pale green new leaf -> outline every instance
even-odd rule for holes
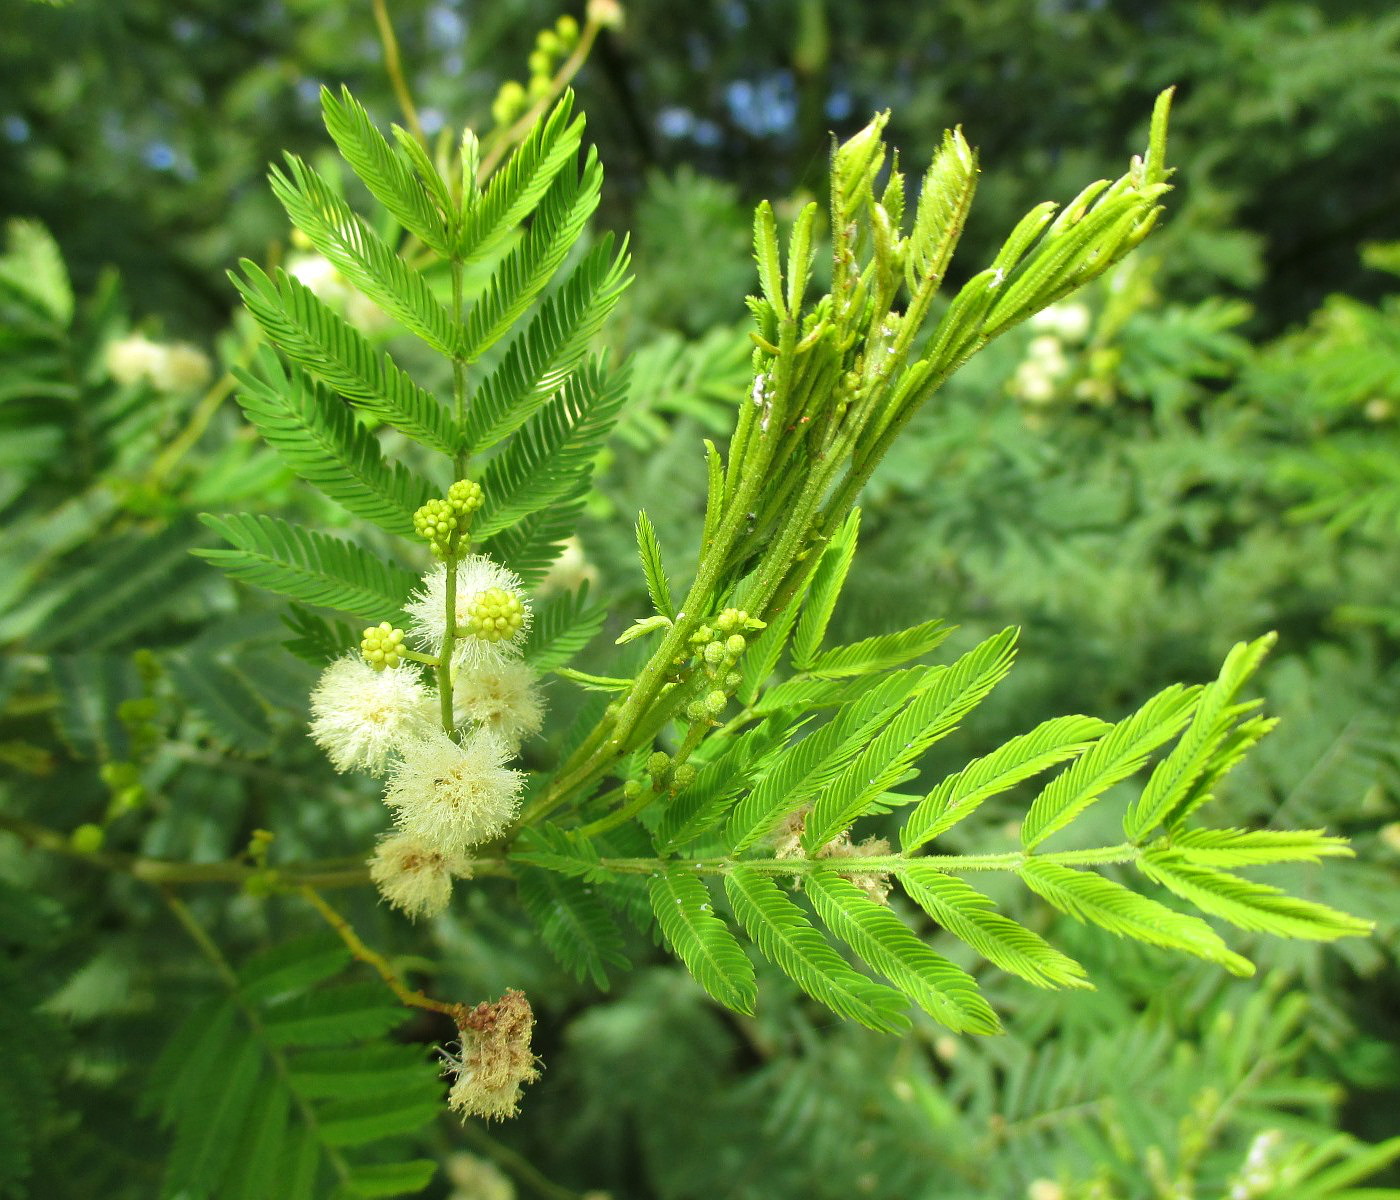
[[[927,947],[888,906],[875,901],[858,886],[835,873],[824,871],[805,876],[804,888],[825,925],[871,967],[883,975],[928,1014],[956,1032],[993,1033],[1000,1031],[1000,1022],[971,976]]]
[[[943,642],[953,632],[953,628],[936,619],[896,633],[875,636],[853,643],[832,648],[819,654],[806,669],[806,673],[821,680],[881,672],[927,653]]]
[[[765,199],[755,208],[753,243],[761,292],[780,318],[787,316],[783,291],[777,228],[771,204]]]
[[[231,514],[223,517],[202,514],[202,521],[234,545],[236,549],[197,549],[194,553],[212,562],[234,578],[310,604],[337,609],[375,622],[399,613],[409,592],[419,583],[416,576],[366,553],[359,546],[267,516]]]
[[[293,222],[346,279],[407,328],[443,354],[451,356],[456,347],[456,325],[447,308],[436,298],[424,277],[386,244],[312,168],[295,155],[285,156],[291,177],[274,168],[269,175],[272,187]]]
[[[909,853],[937,837],[975,811],[986,800],[1059,763],[1079,755],[1112,726],[1106,722],[1087,716],[1068,716],[1049,719],[1027,733],[1013,738],[995,751],[970,762],[965,768],[946,778],[912,810],[900,831],[901,847]]]
[[[818,795],[807,820],[802,842],[811,854],[851,824],[901,778],[930,745],[953,730],[964,715],[978,705],[1013,666],[1016,629],[1008,628],[972,649],[934,677],[932,684],[914,698]]]
[[[584,121],[582,116],[572,119],[573,93],[567,90],[546,119],[539,121],[501,169],[494,173],[484,191],[471,206],[458,241],[458,251],[466,261],[482,256],[491,250],[533,211],[557,174],[576,156],[581,143]]]
[[[660,927],[669,947],[685,964],[694,978],[719,1003],[740,1013],[752,1016],[756,997],[756,980],[752,964],[727,926],[714,912],[709,891],[694,873],[680,866],[660,870],[649,879],[649,898]]]
[[[925,286],[935,288],[941,281],[958,242],[975,192],[978,172],[977,158],[959,129],[946,133],[922,182],[912,230],[908,240],[905,268],[908,291],[912,296]]]
[[[1245,930],[1289,938],[1329,941],[1346,936],[1366,936],[1374,929],[1373,924],[1322,904],[1289,896],[1279,888],[1208,867],[1190,863],[1172,851],[1147,850],[1137,862],[1144,874],[1205,912],[1221,918]]]
[[[1236,698],[1244,684],[1256,669],[1276,639],[1273,634],[1249,643],[1238,643],[1228,654],[1217,679],[1204,688],[1190,724],[1176,746],[1154,769],[1139,798],[1129,806],[1123,821],[1124,834],[1132,841],[1140,841],[1181,804],[1194,784],[1207,769],[1238,719],[1254,705],[1237,705]]]
[[[1162,823],[1173,837],[1181,832],[1187,819],[1198,809],[1213,798],[1213,790],[1222,777],[1242,761],[1250,749],[1277,726],[1279,719],[1256,716],[1243,721],[1231,729],[1218,746],[1206,768],[1165,816]]]
[[[807,670],[812,666],[824,637],[855,553],[860,521],[860,510],[855,508],[828,544],[810,582],[792,641],[791,660],[797,670]]]
[[[725,879],[726,891],[735,915],[761,952],[809,995],[843,1017],[882,1032],[904,1032],[909,1025],[901,993],[874,981],[852,968],[813,927],[799,907],[790,900],[770,877],[738,866]]]
[[[674,620],[676,612],[664,566],[661,549],[654,527],[645,510],[639,510],[636,526],[636,535],[639,554],[648,592],[657,614]]]
[[[421,388],[386,355],[374,350],[367,340],[297,280],[278,270],[275,283],[255,264],[245,258],[240,264],[245,277],[230,276],[255,320],[288,358],[314,375],[347,400],[423,444],[448,454],[456,451],[457,434],[448,412],[433,396]]]
[[[1026,884],[1050,904],[1080,922],[1095,925],[1114,934],[1158,946],[1183,951],[1224,966],[1235,975],[1248,976],[1254,973],[1253,963],[1230,950],[1210,926],[1198,918],[1177,912],[1098,874],[1032,858],[1023,864],[1018,872]]]
[[[1047,943],[1040,935],[997,912],[991,900],[959,878],[945,874],[918,860],[899,869],[896,876],[905,892],[942,928],[996,966],[1040,988],[1091,988],[1084,967]]]
[[[325,124],[345,160],[371,193],[402,226],[431,248],[445,254],[448,248],[445,208],[439,209],[442,197],[430,194],[374,125],[365,109],[343,85],[339,99],[323,85],[321,99]]]
[[[1139,710],[1116,724],[1075,762],[1050,782],[1033,802],[1020,830],[1023,844],[1030,849],[1069,824],[1113,785],[1138,771],[1152,751],[1176,734],[1188,720],[1202,689],[1172,684],[1147,701]]]
[[[299,476],[311,483],[351,513],[401,536],[415,537],[412,515],[432,495],[431,486],[400,464],[387,463],[375,438],[340,402],[295,368],[288,374],[268,347],[261,347],[257,358],[258,376],[235,368],[234,374],[241,385],[237,397],[241,408],[266,441]]]

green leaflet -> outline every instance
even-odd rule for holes
[[[1235,876],[1229,872],[1185,861],[1181,856],[1170,851],[1147,850],[1137,862],[1144,874],[1205,912],[1222,918],[1242,929],[1283,937],[1328,941],[1347,936],[1367,936],[1375,925],[1315,902],[1289,896],[1276,887]]]
[[[561,389],[539,409],[489,462],[480,480],[486,500],[472,524],[475,537],[490,537],[543,509],[588,489],[596,460],[615,424],[627,394],[626,370],[608,373],[601,360],[594,358],[568,377]]]
[[[880,672],[920,656],[934,649],[952,633],[953,628],[936,619],[896,633],[874,636],[856,643],[835,647],[817,655],[806,669],[808,674],[816,678],[827,679]]]
[[[299,475],[352,513],[402,537],[414,537],[412,513],[431,496],[430,486],[401,465],[386,462],[375,438],[340,402],[294,367],[287,373],[269,348],[261,347],[257,359],[258,376],[236,369],[234,373],[241,386],[237,398],[241,408],[268,444]]]
[[[991,753],[974,760],[958,772],[947,777],[911,811],[900,832],[901,847],[909,853],[942,834],[976,810],[986,800],[1055,765],[1081,753],[1111,726],[1095,717],[1069,716],[1049,719],[1026,734],[1019,735]]]
[[[1230,950],[1208,924],[1198,918],[1178,912],[1095,873],[1032,858],[1022,865],[1019,872],[1024,882],[1043,899],[1080,922],[1096,925],[1114,934],[1158,946],[1184,951],[1224,966],[1235,975],[1250,976],[1255,971],[1252,963]]]
[[[562,170],[555,178],[536,211],[529,228],[494,271],[485,291],[471,308],[462,337],[461,354],[470,362],[475,361],[514,325],[550,281],[578,239],[598,203],[603,171],[591,147],[582,174],[570,169]]]
[[[486,255],[534,209],[556,175],[575,159],[581,143],[584,117],[572,118],[573,93],[567,90],[546,119],[539,121],[501,169],[494,174],[484,190],[471,204],[455,250],[467,261]]]
[[[1203,690],[1191,722],[1173,751],[1157,765],[1141,795],[1128,809],[1123,820],[1124,833],[1130,840],[1140,841],[1185,800],[1192,786],[1208,769],[1215,754],[1225,744],[1232,727],[1256,705],[1238,705],[1234,699],[1277,639],[1273,634],[1248,644],[1238,643],[1227,656],[1217,680]]]
[[[945,668],[912,668],[887,677],[858,700],[842,708],[829,721],[791,747],[735,807],[724,834],[736,854],[774,831],[785,817],[801,808],[866,746],[872,734],[884,725],[910,697],[928,688]]]
[[[345,160],[370,192],[401,225],[427,245],[441,253],[448,250],[445,196],[427,191],[422,178],[405,164],[399,154],[375,128],[363,106],[342,86],[339,99],[325,86],[320,92],[325,124]]]
[[[416,576],[373,557],[357,546],[271,517],[231,514],[220,518],[205,513],[201,519],[237,548],[195,550],[233,577],[310,604],[338,609],[376,622],[400,612],[405,598],[418,583]]]
[[[541,509],[518,521],[511,527],[485,540],[480,549],[485,554],[511,569],[528,585],[537,584],[562,552],[566,543],[577,527],[587,489],[586,483],[572,495],[550,507]]]
[[[910,700],[907,706],[820,792],[806,821],[803,843],[810,855],[843,830],[901,778],[933,742],[951,732],[963,716],[977,706],[1010,669],[1014,659],[1015,629],[1007,629],[978,645],[936,676],[931,686]]]
[[[872,899],[860,887],[835,873],[824,871],[805,876],[804,888],[824,924],[875,970],[882,974],[929,1015],[956,1032],[999,1033],[1001,1024],[972,977],[927,947],[889,907]]]
[[[471,454],[480,453],[520,427],[558,388],[583,359],[591,342],[630,281],[625,243],[614,259],[611,235],[606,235],[578,264],[564,282],[539,307],[527,327],[513,338],[502,361],[483,381],[468,409],[463,436],[464,448]]]
[[[669,947],[684,963],[698,983],[719,1003],[738,1012],[752,1015],[756,998],[756,984],[753,966],[724,922],[714,914],[708,889],[699,878],[682,865],[655,873],[649,881],[649,897],[654,914]]]
[[[809,995],[841,1016],[881,1032],[903,1032],[909,1027],[900,992],[877,983],[852,968],[834,950],[772,879],[750,869],[736,867],[724,880],[734,914],[761,952]]]
[[[1344,838],[1327,836],[1322,830],[1248,830],[1227,828],[1184,830],[1173,834],[1168,848],[1190,863],[1201,866],[1225,868],[1288,862],[1320,862],[1323,857],[1352,857],[1354,853]]]
[[[855,554],[860,520],[860,510],[854,507],[851,513],[827,546],[809,585],[792,641],[791,662],[796,669],[806,671],[813,666]]]
[[[639,510],[636,526],[636,535],[639,554],[648,592],[657,614],[674,620],[676,612],[664,566],[661,549],[653,524],[644,510]]]
[[[1113,785],[1138,771],[1152,751],[1176,734],[1188,720],[1202,689],[1172,684],[1145,703],[1142,707],[1101,736],[1093,746],[1044,788],[1033,802],[1022,826],[1021,836],[1026,849],[1034,849],[1047,837],[1066,826]]]
[[[586,579],[576,592],[562,592],[538,604],[523,647],[524,658],[535,671],[544,673],[562,668],[596,636],[606,618],[606,610],[600,605],[588,605],[589,584]]]
[[[296,279],[279,270],[273,280],[246,258],[239,263],[245,277],[230,275],[247,308],[270,339],[288,358],[320,379],[348,401],[418,441],[449,455],[456,452],[458,436],[452,419],[439,401],[412,381],[388,355],[376,351],[370,343]]]
[[[570,878],[548,870],[524,868],[517,873],[518,894],[522,905],[555,958],[579,980],[589,979],[601,990],[608,990],[607,966],[625,970],[630,965],[623,951],[622,937],[613,918],[594,893],[596,885],[585,879]]]
[[[383,1034],[403,1022],[405,1014],[378,984],[332,984],[328,980],[344,968],[348,956],[338,942],[318,934],[256,956],[238,974],[238,993],[198,1005],[176,1030],[152,1072],[151,1087],[162,1121],[174,1131],[162,1196],[256,1199],[273,1194],[293,1200],[310,1200],[324,1193],[320,1181],[338,1177],[370,1186],[390,1173],[424,1187],[435,1169],[431,1161],[396,1159],[395,1138],[418,1131],[438,1114],[440,1086],[419,1047],[380,1043]],[[357,1161],[364,1152],[374,1164]]]
[[[1082,965],[1052,947],[1040,935],[997,912],[991,900],[962,880],[916,861],[898,870],[897,877],[902,888],[939,926],[1000,968],[1042,988],[1091,988]]]
[[[456,347],[455,323],[452,314],[437,298],[424,278],[387,245],[312,168],[295,155],[285,155],[290,177],[274,167],[269,176],[272,188],[293,222],[342,275],[399,322],[442,354],[451,355]]]

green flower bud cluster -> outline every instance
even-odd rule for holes
[[[129,761],[115,761],[104,764],[99,770],[100,777],[109,790],[108,819],[112,819],[126,812],[139,808],[145,802],[147,795],[137,764]]]
[[[663,791],[670,781],[672,758],[663,751],[657,750],[648,757],[646,764],[646,771],[651,777],[654,790]]]
[[[467,634],[488,642],[509,641],[517,635],[525,622],[525,610],[521,598],[513,593],[497,587],[491,587],[477,594],[467,606],[464,628]]]
[[[469,528],[472,516],[482,505],[484,498],[480,485],[470,480],[459,480],[450,487],[446,498],[433,498],[415,511],[413,518],[414,527],[419,536],[428,542],[435,557],[444,558],[455,549],[460,537]]]
[[[378,626],[365,628],[359,648],[364,661],[377,670],[397,667],[403,663],[404,630],[391,627],[390,622],[381,622]]]
[[[578,23],[573,17],[566,15],[559,18],[554,26],[540,31],[528,60],[530,76],[527,86],[511,79],[502,85],[492,105],[492,117],[498,126],[508,126],[524,113],[530,103],[549,95],[553,89],[558,64],[577,47],[580,35]]]

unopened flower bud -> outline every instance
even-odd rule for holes
[[[90,854],[95,853],[101,850],[105,840],[105,831],[101,826],[91,823],[84,823],[73,830],[70,836],[70,843],[73,849],[81,853]]]
[[[664,776],[669,770],[671,763],[671,757],[664,752],[659,750],[652,753],[647,759],[646,770],[654,779]]]
[[[735,633],[729,636],[725,643],[725,648],[731,658],[739,658],[745,651],[747,647],[747,641],[741,634]]]
[[[716,666],[723,662],[725,654],[725,648],[723,644],[717,641],[712,641],[705,645],[703,653],[704,662],[712,666]]]
[[[631,779],[625,782],[622,789],[624,797],[628,799],[634,799],[641,795],[645,787],[640,780]]]
[[[490,643],[515,640],[525,624],[525,611],[523,601],[514,593],[498,587],[489,587],[477,594],[466,606],[466,618],[462,624],[471,636]]]
[[[716,689],[708,693],[704,700],[704,706],[707,713],[711,715],[717,715],[724,710],[728,703],[728,697],[723,691]]]
[[[366,628],[363,632],[361,643],[361,655],[368,664],[378,670],[400,666],[403,662],[402,653],[405,634],[403,630],[394,628],[387,622],[381,622],[378,626]]]
[[[697,768],[689,763],[684,763],[674,769],[673,778],[673,786],[678,789],[683,789],[693,783],[698,773]]]

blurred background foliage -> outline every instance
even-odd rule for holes
[[[1120,171],[1160,87],[1179,84],[1173,135],[1178,177],[1164,229],[1110,279],[982,354],[925,411],[868,489],[859,562],[837,621],[839,638],[946,615],[971,637],[1022,624],[1022,663],[973,724],[938,750],[949,765],[1065,710],[1116,717],[1167,681],[1206,679],[1231,643],[1276,628],[1283,636],[1260,684],[1283,726],[1226,790],[1235,824],[1322,826],[1355,839],[1357,862],[1299,871],[1289,887],[1380,921],[1376,938],[1322,949],[1252,940],[1255,982],[1057,927],[1055,937],[1090,967],[1099,992],[1049,997],[1005,977],[987,982],[1010,1031],[995,1041],[952,1040],[926,1025],[901,1042],[831,1025],[772,979],[757,1022],[720,1013],[641,936],[606,995],[551,962],[505,883],[484,880],[450,919],[409,932],[361,893],[345,896],[356,926],[450,996],[529,992],[548,1069],[518,1121],[489,1135],[441,1121],[424,1146],[448,1166],[426,1194],[464,1200],[601,1191],[620,1197],[1206,1198],[1399,1195],[1400,1039],[1395,955],[1400,924],[1400,601],[1400,16],[1389,3],[1024,0],[718,2],[687,7],[633,0],[575,81],[608,174],[600,226],[633,233],[636,280],[604,338],[633,362],[631,402],[567,571],[597,578],[614,632],[646,609],[630,524],[645,505],[676,569],[698,536],[704,482],[699,438],[723,435],[749,383],[745,310],[751,205],[767,195],[785,212],[823,185],[829,131],[847,135],[886,105],[909,172],[917,175],[945,125],[962,124],[985,169],[955,278],[973,274],[1022,211]],[[295,252],[263,173],[284,148],[323,160],[318,87],[348,83],[382,123],[400,119],[369,0],[0,1],[0,212],[13,222],[0,266],[0,813],[23,837],[0,839],[0,1039],[11,1067],[0,1093],[0,1196],[144,1198],[159,1193],[167,1138],[141,1094],[172,1010],[210,984],[156,895],[136,882],[25,848],[94,824],[113,851],[215,863],[241,854],[254,828],[273,829],[282,861],[354,857],[371,842],[379,806],[319,762],[302,735],[311,669],[289,654],[277,607],[199,564],[197,511],[243,505],[340,522],[248,436],[222,373],[254,348],[223,273],[239,255],[272,262]],[[400,0],[388,6],[425,131],[493,126],[493,104],[561,10],[542,0]],[[235,958],[308,927],[301,907],[206,887],[190,901]],[[134,329],[209,356],[212,374],[124,372],[108,348]],[[1015,797],[952,838],[953,850],[1002,849]],[[550,687],[554,743],[585,699],[558,680]],[[577,665],[618,675],[606,635]],[[430,1042],[444,1031],[410,1024],[402,1038]]]

